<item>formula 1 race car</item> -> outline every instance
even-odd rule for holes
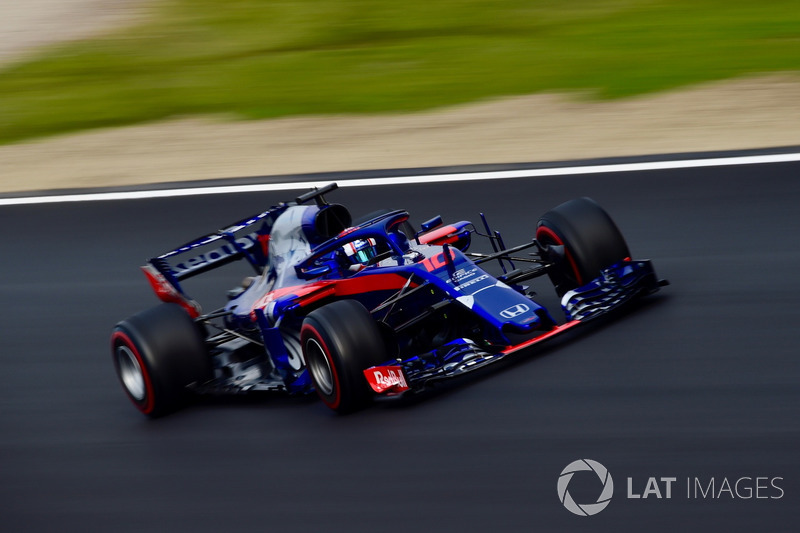
[[[194,394],[234,394],[252,391],[280,391],[297,396],[316,392],[326,405],[341,414],[366,407],[375,396],[398,397],[423,391],[436,382],[472,372],[617,308],[639,296],[655,292],[667,282],[658,279],[650,262],[631,259],[625,240],[608,214],[590,198],[578,198],[555,207],[540,218],[534,240],[507,249],[499,233],[491,230],[482,213],[481,227],[465,221],[444,226],[440,216],[427,221],[415,232],[405,210],[381,210],[354,222],[345,206],[328,203],[323,196],[337,188],[331,183],[150,260],[142,269],[162,304],[124,320],[114,328],[111,339],[114,365],[126,393],[141,412],[154,418],[172,412]],[[238,260],[249,262],[254,272],[238,287],[229,291],[224,306],[206,314],[180,285],[186,279]],[[529,296],[525,280],[548,275],[559,295],[565,319],[560,320]],[[493,249],[488,253],[468,252],[473,238],[484,238]],[[490,263],[503,272],[493,276],[484,267]]]

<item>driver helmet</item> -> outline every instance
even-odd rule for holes
[[[343,251],[352,264],[356,264],[367,265],[374,257],[378,255],[377,244],[375,238],[369,238],[365,239],[360,239],[349,242],[343,246]]]

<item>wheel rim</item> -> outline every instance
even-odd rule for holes
[[[144,376],[140,363],[132,351],[126,346],[122,345],[117,347],[116,353],[120,377],[124,386],[132,398],[138,402],[144,401],[146,393],[146,388]]]
[[[306,360],[309,370],[312,375],[315,384],[320,393],[326,396],[331,396],[334,391],[334,386],[333,373],[328,359],[321,345],[314,339],[308,339],[306,343]]]
[[[558,235],[553,230],[546,226],[541,226],[537,229],[536,240],[545,245],[565,246],[565,256],[570,268],[561,272],[561,277],[565,278],[564,281],[575,286],[579,286],[583,284],[577,265],[574,259],[566,245]]]

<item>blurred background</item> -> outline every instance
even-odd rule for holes
[[[157,303],[137,267],[147,258],[295,195],[276,192],[0,207],[0,252],[0,531],[342,531],[626,531],[630,530],[795,531],[800,520],[800,367],[797,355],[798,248],[800,189],[796,161],[772,164],[593,174],[529,179],[344,188],[329,198],[361,214],[385,207],[408,208],[417,223],[440,213],[448,223],[485,213],[510,245],[530,240],[539,214],[571,197],[589,195],[610,210],[637,258],[650,258],[672,285],[612,322],[535,351],[491,375],[452,387],[414,404],[382,404],[351,417],[335,417],[316,399],[211,399],[159,421],[145,420],[124,398],[109,356],[108,338],[115,322]],[[491,163],[496,165],[670,153],[800,146],[800,9],[796,0],[437,0],[224,0],[0,0],[0,195],[25,196],[25,191],[287,174]],[[780,477],[785,499],[684,498],[626,500],[626,477],[640,493],[647,478],[665,476],[688,479]],[[557,481],[563,468],[578,458],[599,460],[613,473],[617,490],[610,508],[588,522],[567,512],[558,500]],[[218,295],[242,280],[202,276],[198,290]],[[557,296],[543,284],[541,297],[557,306]]]
[[[0,165],[7,169],[0,184],[6,191],[251,175],[464,164],[520,162],[687,151],[738,149],[800,144],[800,8],[791,0],[761,3],[739,0],[573,0],[569,2],[517,0],[459,0],[390,2],[383,0],[194,0],[34,0],[0,5]],[[52,155],[42,162],[42,149]]]

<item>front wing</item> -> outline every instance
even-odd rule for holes
[[[462,338],[452,341],[433,351],[406,359],[393,361],[364,370],[364,374],[373,391],[382,396],[399,396],[409,392],[420,392],[435,382],[460,376],[497,362],[511,354],[546,341],[580,325],[617,309],[639,296],[652,293],[668,283],[657,278],[651,262],[626,260],[605,269],[600,276],[589,283],[566,293],[561,302],[568,321],[519,343],[507,346],[482,346],[470,339]]]

